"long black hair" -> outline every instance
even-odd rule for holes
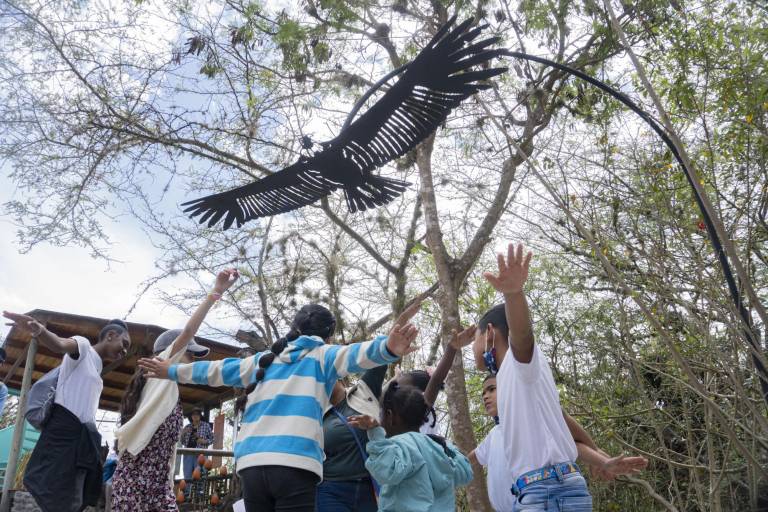
[[[431,378],[427,371],[423,370],[412,370],[402,373],[398,381],[400,382],[399,386],[413,386],[420,390],[422,393],[425,392]],[[436,413],[434,408],[431,408],[431,412],[432,420],[429,427],[434,427],[436,423]],[[444,389],[444,384],[441,384],[440,389]],[[425,421],[426,422],[430,421],[428,417]]]
[[[422,391],[414,386],[402,386],[396,381],[392,381],[388,386],[382,398],[382,410],[391,412],[398,417],[409,430],[418,431],[422,424],[429,421],[430,414],[436,420],[435,409],[426,400]],[[447,455],[452,456],[447,446],[445,438],[432,434],[427,434],[432,440],[442,446]],[[436,423],[433,419],[432,427]]]
[[[247,387],[244,395],[238,398],[235,405],[235,413],[244,411],[248,396],[265,376],[266,370],[274,360],[286,347],[288,343],[303,335],[310,336],[318,336],[325,340],[331,337],[335,331],[336,325],[336,319],[328,309],[318,304],[310,304],[302,307],[295,315],[292,321],[290,331],[271,345],[269,352],[260,356],[254,382]]]
[[[122,397],[120,407],[120,421],[121,425],[125,425],[136,413],[143,389],[147,381],[145,371],[138,366]],[[169,340],[165,340],[164,344],[168,346],[183,332],[179,329],[172,329],[164,332],[157,338],[155,346],[162,346],[162,344],[158,345],[159,341],[164,338],[172,338]],[[104,330],[112,330],[113,325],[109,324]]]

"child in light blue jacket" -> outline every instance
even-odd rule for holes
[[[432,411],[432,407],[427,403],[421,390],[408,386],[399,386],[397,382],[392,382],[383,395],[381,424],[371,416],[354,416],[349,419],[350,424],[368,431],[369,441],[367,445],[368,458],[365,465],[372,477],[381,487],[379,499],[379,512],[433,512],[455,510],[454,488],[466,485],[472,480],[473,474],[469,461],[456,447],[439,436],[420,433],[420,428]]]

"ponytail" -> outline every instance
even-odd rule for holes
[[[448,448],[446,439],[441,436],[433,434],[427,434],[427,436],[442,447],[446,455],[452,458],[455,454]]]
[[[247,386],[244,394],[237,399],[235,405],[235,414],[244,412],[248,397],[255,389],[259,382],[263,380],[265,376],[266,370],[272,363],[276,357],[284,350],[289,342],[295,340],[300,336],[300,332],[296,328],[292,328],[285,336],[280,338],[270,346],[270,351],[259,356],[258,363],[258,368],[255,374],[254,382]]]
[[[432,428],[436,423],[436,411],[426,400],[422,391],[414,386],[402,386],[394,379],[387,388],[382,399],[382,410],[389,410],[400,419],[405,426],[412,430],[417,431],[432,415],[433,420],[431,424]],[[452,456],[444,438],[440,436],[428,434],[431,439],[441,445],[448,456]]]

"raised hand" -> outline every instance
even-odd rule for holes
[[[453,331],[453,334],[449,344],[452,348],[458,351],[472,343],[474,339],[475,333],[477,327],[474,324],[459,332],[456,330]]]
[[[416,351],[419,347],[412,347],[411,344],[415,340],[418,333],[418,329],[410,323],[404,325],[396,324],[393,327],[390,331],[387,343],[387,347],[391,353],[399,357],[403,356]]]
[[[506,295],[510,295],[522,292],[525,283],[528,277],[529,265],[533,254],[530,251],[523,255],[524,249],[521,243],[515,248],[514,244],[509,244],[506,259],[501,253],[497,255],[498,269],[498,275],[495,275],[491,272],[484,272],[483,277],[499,292]]]
[[[157,358],[142,358],[137,361],[138,366],[145,370],[147,378],[151,378],[168,379],[168,371],[171,365],[170,361]]]
[[[239,272],[235,269],[227,269],[220,271],[217,275],[216,281],[213,289],[214,293],[222,294],[228,289],[232,286],[239,276]]]
[[[3,316],[12,322],[5,323],[6,325],[20,329],[24,332],[29,334],[34,337],[40,336],[45,327],[38,321],[32,317],[27,315],[14,313],[6,311],[3,311]]]
[[[379,426],[379,422],[371,416],[367,415],[356,415],[348,417],[348,423],[352,426],[359,429],[364,430],[368,430]]]

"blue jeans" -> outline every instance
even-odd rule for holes
[[[371,480],[367,479],[351,481],[324,481],[317,489],[317,512],[376,512],[378,508],[374,495]]]
[[[588,491],[585,479],[578,473],[572,473],[559,477],[537,482],[525,487],[517,498],[514,504],[513,512],[592,512],[592,498]]]

